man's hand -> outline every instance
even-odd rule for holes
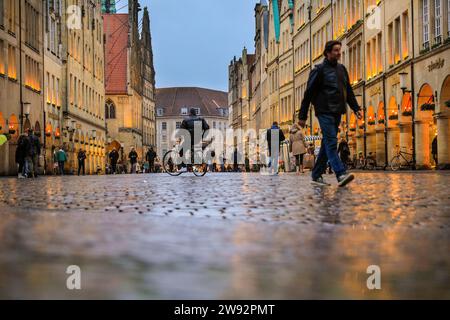
[[[301,127],[304,128],[306,127],[306,120],[299,120],[299,122],[298,122]]]
[[[355,113],[357,118],[360,120],[364,119],[363,118],[363,113],[362,115],[361,111],[359,111]]]

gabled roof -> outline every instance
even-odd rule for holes
[[[228,95],[226,92],[209,89],[194,87],[174,87],[172,88],[161,88],[156,90],[156,108],[160,108],[164,109],[164,117],[170,116],[181,117],[181,108],[188,108],[188,110],[193,107],[200,108],[200,116],[213,116],[218,117],[222,116],[219,110],[221,108],[228,108]]]

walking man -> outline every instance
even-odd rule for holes
[[[65,162],[67,161],[67,157],[66,153],[62,147],[60,147],[58,152],[57,153],[58,166],[60,175],[64,175],[64,170]]]
[[[157,155],[152,146],[148,151],[146,155],[146,161],[148,162],[149,166],[149,171],[150,173],[154,173],[155,172],[155,168],[154,163],[155,165],[155,159]]]
[[[138,155],[134,148],[132,148],[129,154],[129,158],[131,166],[131,174],[135,174],[136,172],[137,167]]]
[[[356,99],[349,80],[349,76],[345,67],[339,63],[341,56],[341,42],[337,41],[330,41],[326,43],[324,52],[325,60],[311,71],[301,108],[299,115],[300,125],[305,128],[311,102],[314,105],[316,114],[323,134],[323,139],[320,151],[314,168],[312,174],[312,183],[321,186],[329,185],[323,179],[322,175],[324,174],[327,168],[327,163],[329,162],[337,178],[339,186],[343,187],[349,183],[354,179],[354,175],[347,173],[344,165],[338,156],[337,145],[337,140],[338,130],[341,120],[341,116],[346,113],[346,104],[348,103],[350,107],[355,113],[358,119],[362,119],[361,109]]]
[[[112,169],[112,174],[116,174],[117,172],[117,163],[119,158],[119,154],[117,150],[115,148],[109,153],[109,157]]]
[[[41,152],[41,144],[38,136],[30,129],[29,134],[30,141],[32,150],[31,154],[32,166],[32,173],[34,178],[37,178],[38,174],[37,173],[39,165],[39,159]]]
[[[269,165],[271,173],[278,176],[278,167],[279,155],[282,142],[286,141],[283,131],[279,127],[277,122],[274,122],[271,128],[267,130],[267,136],[266,136],[268,144],[268,148],[270,160],[270,165]]]
[[[77,156],[78,160],[78,175],[79,177],[82,169],[83,177],[85,174],[85,168],[86,152],[82,149],[80,149]]]

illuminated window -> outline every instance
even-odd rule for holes
[[[442,33],[441,22],[442,18],[441,1],[442,0],[435,0],[435,36],[436,42],[439,42],[440,44]]]
[[[5,73],[5,67],[4,50],[4,43],[1,39],[0,41],[0,74],[4,75]],[[1,3],[2,0],[0,0]]]
[[[408,42],[409,36],[409,18],[408,13],[407,11],[403,13],[402,18],[402,58],[405,58],[409,56],[409,40]]]
[[[430,29],[429,22],[429,0],[423,0],[423,16],[422,20],[423,28],[423,41],[424,47],[427,47],[429,44],[429,27]]]
[[[8,49],[8,77],[12,79],[17,79],[16,62],[16,54],[15,49],[14,47],[10,45]]]

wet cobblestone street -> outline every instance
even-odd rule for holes
[[[209,174],[202,179],[186,174],[175,178],[163,174],[78,177],[41,177],[36,180],[0,179],[0,298],[187,299],[347,299],[450,298],[450,176],[448,172],[389,173],[377,172],[371,173],[361,172],[349,187],[338,189],[332,175],[326,178],[334,185],[323,189],[310,186],[308,175],[285,174],[277,177],[254,174]],[[66,288],[66,267],[78,264],[82,273],[82,290],[72,292]],[[366,288],[367,268],[370,264],[381,267],[382,289],[371,291]]]

